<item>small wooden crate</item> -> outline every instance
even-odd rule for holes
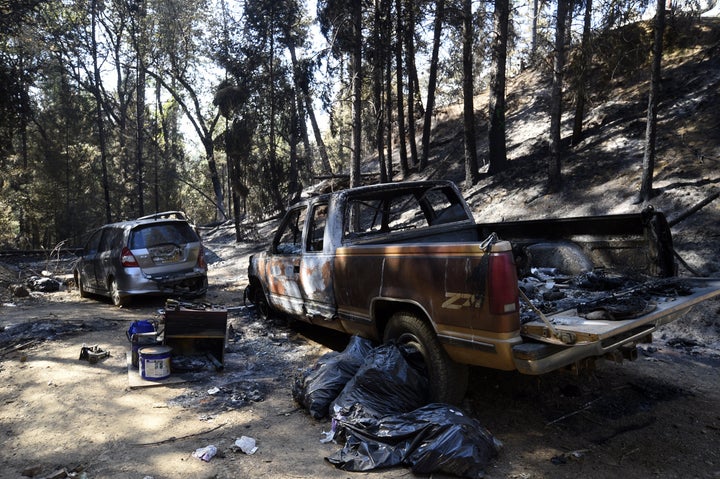
[[[210,354],[218,361],[220,365],[224,365],[224,354],[227,337],[227,309],[215,306],[193,305],[176,305],[170,308],[166,307],[164,315],[164,335],[163,344],[171,347],[173,356],[180,356],[198,354]]]

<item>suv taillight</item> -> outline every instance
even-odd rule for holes
[[[205,258],[204,252],[204,248],[201,244],[200,247],[198,256],[197,265],[197,266],[202,269],[206,269],[207,268],[207,264]]]
[[[490,253],[488,282],[489,296],[489,309],[492,314],[505,314],[517,312],[519,309],[518,282],[516,270],[511,250],[506,252]]]
[[[124,247],[121,252],[121,263],[123,267],[138,267],[139,265],[137,261],[132,253],[129,248]]]

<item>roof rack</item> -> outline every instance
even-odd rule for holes
[[[136,220],[159,219],[177,219],[184,220],[190,222],[190,220],[184,212],[180,211],[166,211],[164,212],[160,212],[138,218]]]

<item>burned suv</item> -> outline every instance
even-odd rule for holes
[[[182,212],[164,212],[128,221],[104,225],[92,233],[83,250],[74,272],[75,280],[82,298],[94,294],[109,297],[116,306],[123,306],[134,295],[176,295],[182,297],[196,297],[204,295],[207,290],[207,270],[202,243],[195,229]]]

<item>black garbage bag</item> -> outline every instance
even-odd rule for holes
[[[424,362],[415,348],[387,343],[373,349],[367,356],[362,366],[347,384],[331,405],[330,412],[334,418],[348,415],[356,404],[360,404],[365,415],[377,418],[389,415],[410,412],[428,403],[428,380],[424,373]]]
[[[366,357],[374,347],[371,341],[354,335],[342,353],[332,352],[321,357],[317,362],[314,367],[304,372],[300,377],[296,378],[292,391],[294,400],[307,409],[313,418],[320,419],[328,415],[330,405],[362,365]]]
[[[466,415],[459,409],[449,405],[433,403],[408,413],[383,417],[378,419],[363,415],[361,409],[355,409],[354,413],[336,420],[346,439],[345,447],[325,459],[340,469],[350,471],[367,471],[375,469],[402,466],[410,467],[414,474],[444,473],[469,478],[483,477],[485,468],[498,453],[502,445],[491,433],[476,420]]]

